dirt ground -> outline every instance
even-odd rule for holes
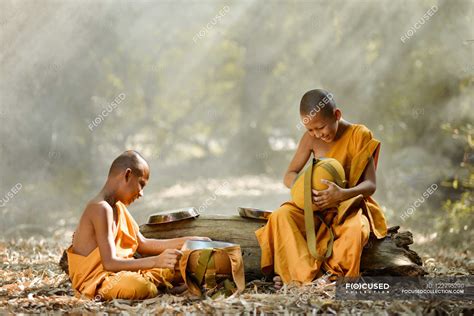
[[[473,301],[335,301],[335,286],[330,284],[323,286],[316,283],[303,287],[286,287],[276,292],[270,283],[255,281],[248,283],[243,294],[213,300],[209,298],[201,299],[192,297],[186,292],[178,296],[164,294],[152,299],[141,301],[116,300],[109,302],[96,302],[75,298],[69,279],[59,268],[58,263],[63,250],[70,244],[71,236],[78,218],[74,216],[58,220],[56,226],[49,227],[46,234],[44,228],[18,225],[17,233],[0,238],[0,254],[2,261],[0,268],[0,313],[69,313],[74,314],[95,313],[148,314],[162,313],[167,314],[276,314],[289,315],[326,313],[324,314],[377,315],[432,315],[455,314],[471,315],[474,310]],[[288,197],[288,191],[268,177],[243,177],[226,181],[197,181],[191,185],[178,184],[156,194],[147,194],[147,198],[132,209],[132,213],[140,224],[146,222],[148,216],[156,210],[184,206],[204,206],[202,210],[211,214],[219,213],[232,214],[237,206],[251,206],[270,209],[275,208]],[[472,252],[442,248],[422,237],[415,236],[415,240],[426,240],[412,247],[421,256],[429,276],[454,275],[464,276],[473,274]],[[459,245],[458,249],[469,249],[467,245]]]

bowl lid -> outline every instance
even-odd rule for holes
[[[200,215],[197,209],[193,207],[189,207],[187,208],[182,208],[173,210],[161,211],[154,214],[150,215],[148,222],[148,224],[160,224],[174,222],[186,219],[198,217]]]
[[[266,210],[262,210],[253,208],[239,207],[238,210],[240,216],[246,218],[259,219],[264,220],[268,220],[268,217],[271,215],[272,211]]]

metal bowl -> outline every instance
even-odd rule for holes
[[[268,218],[272,213],[272,211],[267,210],[263,210],[252,208],[239,207],[238,210],[240,216],[246,218],[259,219],[264,220],[268,220]]]
[[[153,214],[149,217],[148,224],[161,224],[173,222],[197,217],[200,215],[197,209],[193,207],[187,207],[189,208],[184,208],[173,210],[163,211]]]
[[[213,241],[191,240],[187,240],[184,244],[182,248],[182,250],[193,250],[206,249],[219,248],[223,248],[237,246],[237,244],[227,242],[217,241]]]

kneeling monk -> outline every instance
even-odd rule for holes
[[[344,170],[347,185],[341,186],[331,181],[321,180],[328,188],[321,190],[312,190],[312,199],[315,223],[321,218],[324,224],[315,225],[316,256],[308,247],[304,210],[293,201],[286,202],[270,216],[267,224],[255,232],[262,252],[261,263],[262,271],[266,274],[277,274],[274,280],[277,288],[283,283],[297,282],[305,284],[324,274],[353,277],[360,275],[360,261],[363,248],[367,242],[371,232],[378,238],[383,238],[388,233],[385,218],[380,206],[370,197],[376,191],[376,168],[380,145],[379,141],[374,139],[370,130],[363,125],[353,124],[343,119],[341,110],[337,108],[332,96],[328,91],[316,89],[305,93],[300,104],[300,116],[306,131],[300,141],[296,152],[284,177],[284,184],[291,189],[312,153],[315,158],[334,158],[341,164]]]
[[[142,299],[151,298],[157,295],[160,288],[173,288],[172,280],[181,280],[176,268],[181,254],[179,250],[187,239],[210,240],[204,237],[188,237],[164,240],[146,239],[139,231],[139,227],[125,206],[131,204],[134,200],[143,196],[143,189],[148,181],[150,172],[148,164],[142,156],[136,151],[126,151],[114,160],[110,168],[108,178],[101,192],[87,204],[73,237],[72,245],[67,251],[70,278],[76,295],[99,300],[107,300],[116,298],[125,299]],[[150,256],[145,258],[133,259],[135,252]]]

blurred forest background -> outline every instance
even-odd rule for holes
[[[151,165],[151,178],[144,197],[130,207],[141,225],[150,214],[162,209],[205,205],[205,212],[233,214],[239,205],[275,209],[289,197],[289,191],[282,185],[282,178],[303,130],[298,128],[300,98],[308,89],[325,88],[333,93],[345,119],[368,126],[382,143],[375,197],[384,208],[390,225],[399,224],[425,237],[417,242],[435,242],[441,245],[459,246],[461,240],[472,240],[473,216],[473,73],[473,0],[439,1],[142,1],[2,1],[0,11],[0,198],[0,239],[16,235],[51,234],[59,227],[73,229],[87,201],[99,191],[105,180],[111,161],[125,149],[137,149],[148,159]],[[433,6],[436,13],[413,32],[415,23]],[[439,188],[421,203],[424,192],[435,184]],[[91,124],[105,110],[107,114],[97,126]],[[111,104],[121,94],[125,99],[112,108]],[[411,206],[411,216],[402,217]]]

